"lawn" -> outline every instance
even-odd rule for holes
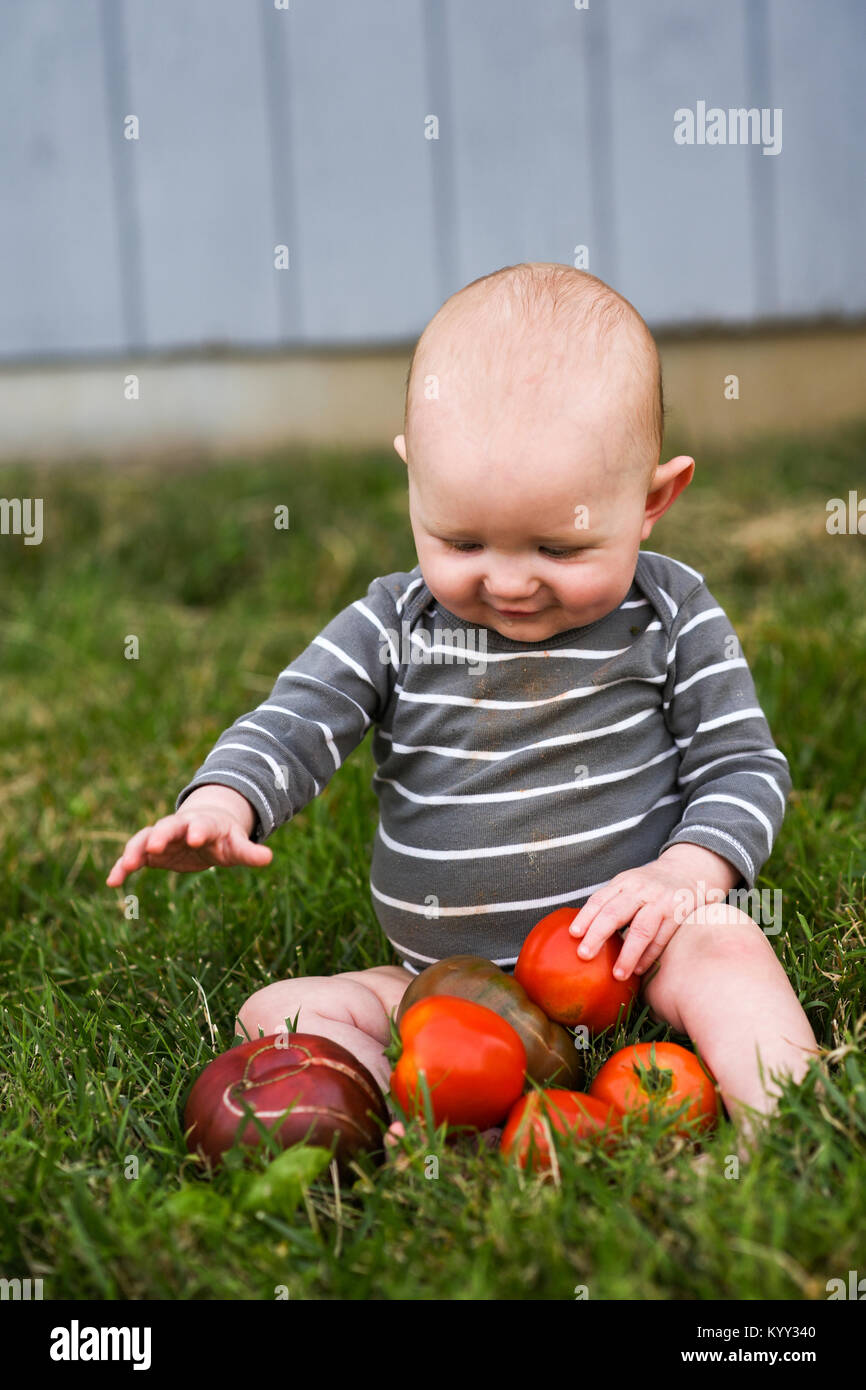
[[[371,577],[415,564],[402,463],[383,454],[284,453],[211,465],[2,469],[0,495],[44,498],[43,544],[0,535],[0,780],[4,1139],[0,1156],[0,1275],[42,1277],[46,1299],[272,1299],[279,1285],[294,1299],[566,1299],[750,1299],[825,1300],[827,1280],[866,1273],[866,735],[866,537],[826,534],[826,502],[862,485],[866,424],[817,440],[780,439],[699,457],[697,478],[646,544],[699,568],[736,625],[775,739],[790,761],[794,787],[783,829],[757,886],[782,890],[783,931],[772,939],[826,1054],[801,1087],[787,1086],[777,1121],[751,1160],[732,1176],[733,1130],[725,1123],[705,1145],[714,1162],[700,1173],[688,1142],[651,1129],[616,1151],[561,1150],[559,1180],[526,1177],[475,1145],[451,1146],[413,1126],[396,1161],[339,1189],[326,1171],[290,1200],[244,1202],[255,1176],[230,1167],[207,1181],[184,1148],[181,1105],[192,1080],[214,1053],[231,1046],[234,1012],[249,992],[279,976],[356,969],[392,959],[369,900],[368,869],[377,811],[368,738],[312,804],[268,841],[276,856],[269,868],[183,875],[144,870],[113,891],[103,881],[128,835],[167,812],[222,730],[268,695],[276,675],[342,606],[363,595]],[[642,1018],[592,1049],[590,1073],[624,1040],[675,1036]],[[289,530],[274,529],[274,508],[290,508]],[[130,635],[138,639],[138,659],[125,656]]]

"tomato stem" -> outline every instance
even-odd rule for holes
[[[673,1070],[659,1067],[656,1062],[655,1045],[651,1048],[649,1066],[645,1066],[639,1062],[633,1064],[633,1069],[639,1084],[648,1095],[653,1096],[668,1094],[672,1088],[673,1080]]]
[[[398,1027],[395,1020],[395,1010],[389,1016],[390,1042],[387,1048],[384,1049],[384,1055],[391,1064],[392,1068],[395,1067],[402,1054],[403,1046]]]

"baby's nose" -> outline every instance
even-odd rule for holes
[[[517,575],[510,575],[503,573],[488,581],[485,587],[490,601],[503,606],[528,604],[532,601],[533,593],[528,582]]]

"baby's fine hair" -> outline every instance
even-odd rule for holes
[[[408,440],[412,412],[418,403],[424,366],[429,363],[434,343],[444,334],[451,359],[461,351],[461,338],[469,334],[470,351],[476,358],[481,351],[492,365],[515,357],[515,333],[521,360],[542,346],[542,370],[549,354],[551,335],[567,348],[569,338],[587,341],[600,356],[625,355],[629,379],[635,381],[635,408],[627,430],[628,444],[645,458],[647,484],[660,458],[664,432],[664,405],[661,364],[655,342],[643,318],[628,300],[593,274],[561,263],[533,262],[507,266],[471,282],[446,300],[424,329],[414,348],[407,371],[403,430]]]

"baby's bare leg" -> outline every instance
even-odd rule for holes
[[[274,982],[253,994],[240,1009],[235,1032],[245,1037],[243,1027],[252,1039],[258,1038],[260,1029],[265,1036],[286,1031],[286,1020],[293,1021],[297,1014],[297,1031],[326,1037],[341,1044],[368,1068],[386,1093],[389,1087],[390,1066],[383,1053],[390,1040],[389,1016],[398,1006],[405,990],[413,976],[401,966],[383,966],[334,976],[304,977]]]
[[[643,988],[643,997],[656,1017],[690,1037],[717,1081],[728,1114],[747,1136],[754,1131],[747,1107],[768,1116],[776,1109],[780,1089],[771,1081],[771,1072],[788,1073],[797,1082],[805,1076],[809,1056],[820,1051],[808,1020],[769,941],[756,922],[741,910],[727,903],[709,903],[688,916],[662,952],[657,973]]]

